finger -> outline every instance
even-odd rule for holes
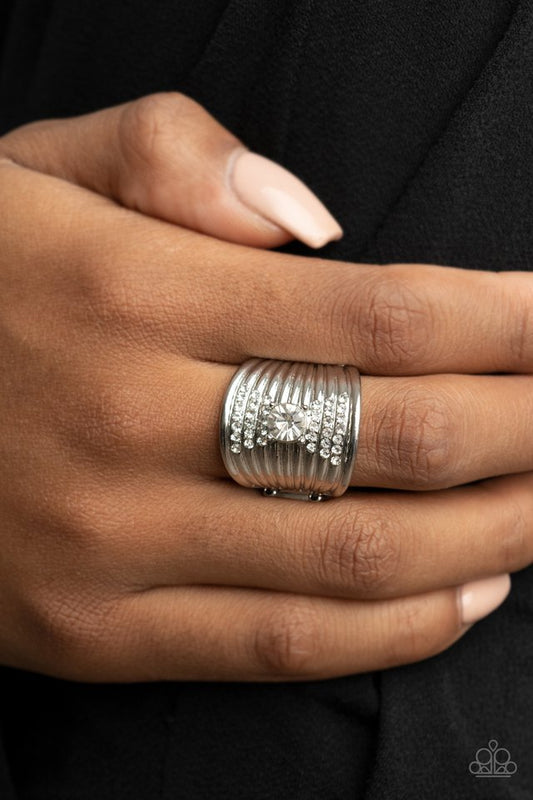
[[[152,357],[154,352],[181,353],[204,360],[237,364],[251,356],[331,363],[354,363],[364,373],[379,375],[416,375],[440,372],[533,372],[533,327],[530,322],[533,305],[533,275],[526,273],[488,273],[422,265],[367,266],[262,252],[206,237],[128,212],[81,189],[4,162],[0,166],[0,215],[5,231],[28,231],[28,236],[10,236],[2,254],[2,270],[27,270],[42,286],[43,298],[57,295],[56,281],[64,281],[65,259],[73,286],[79,286],[79,294],[69,298],[68,316],[86,327],[86,340],[95,346],[109,340],[109,329],[126,345]],[[36,240],[39,245],[39,272],[35,273]],[[58,260],[58,241],[65,258]]]
[[[441,489],[504,474],[533,470],[533,436],[531,430],[533,415],[533,376],[519,375],[493,376],[444,375],[413,378],[378,378],[363,376],[361,380],[362,407],[357,456],[351,480],[352,486],[420,490]],[[150,357],[145,363],[127,362],[113,369],[116,411],[107,415],[112,419],[129,418],[133,422],[122,433],[131,436],[129,441],[117,431],[106,437],[115,445],[108,457],[134,463],[139,461],[174,472],[179,463],[195,473],[211,477],[227,477],[221,457],[218,432],[220,410],[235,367],[177,362],[174,357]],[[99,393],[87,392],[85,419],[95,419],[103,404]],[[74,418],[71,441],[80,443],[80,433]],[[88,430],[91,435],[103,433],[101,424]],[[95,443],[93,438],[84,443],[91,449]]]
[[[111,198],[128,207],[218,238],[259,247],[275,247],[295,237],[315,248],[343,235],[341,228],[318,198],[295,176],[274,162],[250,151],[199,104],[183,94],[168,92],[148,96],[139,100],[79,117],[60,120],[46,120],[24,126],[0,139],[0,153],[27,167],[69,180]]]
[[[316,504],[262,497],[257,492],[229,483],[194,484],[162,479],[140,494],[140,487],[128,493],[115,496],[107,491],[97,506],[101,506],[100,518],[106,519],[106,554],[137,588],[191,584],[212,584],[249,587],[364,600],[387,599],[440,589],[447,586],[523,569],[533,562],[533,472],[438,492],[419,494],[388,492],[350,492],[338,499]]]
[[[187,354],[202,360],[238,364],[251,356],[312,362],[356,364],[363,373],[378,375],[415,375],[442,372],[480,373],[495,372],[533,373],[533,275],[528,273],[492,273],[426,265],[360,265],[264,252],[199,237],[191,232],[183,232],[178,241],[171,230],[157,232],[158,257],[154,259],[154,232],[143,219],[134,225],[130,242],[118,252],[113,236],[106,235],[107,225],[100,227],[98,245],[87,243],[88,252],[96,249],[101,262],[103,301],[107,298],[106,313],[113,311],[122,324],[131,318],[131,309],[143,307],[157,323],[157,341],[144,330],[125,329],[131,341],[136,334],[139,345],[152,347],[186,339]]]
[[[51,672],[72,679],[107,681],[201,680],[279,681],[313,680],[386,668],[427,658],[447,648],[467,631],[461,623],[457,593],[454,588],[415,597],[385,602],[360,602],[326,598],[322,599],[252,590],[214,587],[183,587],[178,589],[159,589],[131,596],[106,615],[106,625],[99,620],[95,630],[86,625],[77,635],[76,647],[50,655]]]

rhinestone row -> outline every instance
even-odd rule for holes
[[[320,457],[325,460],[329,459],[333,467],[341,464],[347,426],[349,397],[347,393],[343,393],[338,396],[332,394],[324,400],[313,400],[309,406],[301,406],[309,414],[309,421],[305,435],[299,440],[306,448],[309,453],[314,453],[318,450]],[[267,431],[267,418],[275,403],[268,397],[262,399],[259,391],[253,391],[246,402],[248,386],[243,383],[236,394],[231,416],[230,451],[235,454],[240,454],[243,447],[250,450],[257,446],[264,447],[274,436]]]
[[[242,446],[242,438],[246,399],[248,388],[247,384],[242,384],[239,388],[233,405],[230,424],[231,428],[230,440],[231,442],[230,449],[233,454],[240,454]]]
[[[328,459],[333,466],[337,466],[341,464],[343,450],[345,442],[346,431],[348,419],[348,402],[349,398],[347,393],[343,393],[338,396],[332,395],[325,399],[324,404],[323,422],[322,426],[320,442],[320,449],[319,453],[321,458]]]

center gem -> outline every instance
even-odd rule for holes
[[[305,411],[299,405],[287,403],[275,405],[269,412],[266,422],[267,429],[272,438],[278,441],[290,443],[298,440],[305,434],[307,426],[307,416]]]

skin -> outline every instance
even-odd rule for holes
[[[239,142],[191,99],[169,93],[76,119],[35,123],[0,138],[0,577],[0,663],[76,680],[306,680],[379,669],[427,658],[450,646],[469,629],[460,620],[456,587],[466,582],[527,567],[533,553],[533,275],[513,272],[495,274],[416,264],[360,265],[268,252],[290,237],[243,206],[228,187],[228,164]],[[356,364],[363,374],[361,440],[352,483],[360,489],[331,502],[316,504],[267,499],[226,479],[218,448],[218,416],[224,392],[237,365],[250,356]]]

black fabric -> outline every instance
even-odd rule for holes
[[[0,75],[0,132],[32,119],[80,113],[162,89],[177,89],[193,95],[252,148],[293,169],[322,197],[347,231],[344,239],[325,248],[325,257],[378,263],[416,261],[476,268],[532,270],[533,260],[533,5],[515,0],[331,0],[160,0],[155,4],[144,0],[13,0]],[[531,798],[533,794],[533,569],[513,575],[513,591],[503,606],[445,653],[414,665],[330,681],[275,685],[181,683],[123,686],[80,685],[6,669],[0,673],[3,749],[0,761],[0,799],[33,800],[256,798],[402,800],[433,798]],[[508,748],[519,769],[511,778],[478,780],[469,771],[469,764],[491,738]],[[285,251],[310,253],[302,244],[290,244]]]

